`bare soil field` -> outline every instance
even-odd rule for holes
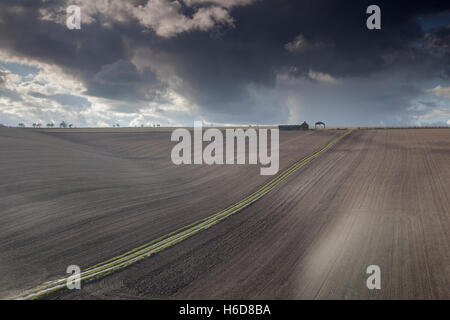
[[[255,204],[236,215],[160,253],[104,278],[84,285],[81,291],[65,291],[52,297],[63,299],[156,299],[410,299],[450,299],[450,130],[446,129],[399,130],[357,130],[292,176]],[[381,270],[381,290],[368,290],[366,286],[366,270],[369,265],[379,265]]]
[[[174,166],[170,160],[171,146],[169,130],[61,130],[44,130],[0,128],[0,283],[0,298],[11,297],[25,290],[64,275],[68,265],[78,264],[82,269],[115,256],[167,233],[219,211],[252,192],[271,177],[259,175],[259,165],[212,166],[202,165]],[[341,133],[335,129],[312,132],[280,132],[280,169],[316,150]]]

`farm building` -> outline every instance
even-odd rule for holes
[[[305,120],[301,125],[279,125],[279,129],[282,130],[307,130],[309,129],[309,125],[308,125]]]

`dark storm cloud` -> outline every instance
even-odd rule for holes
[[[444,49],[448,55],[450,47],[450,46],[450,25],[446,26],[442,26],[427,34],[426,35],[427,44],[428,44],[430,48],[436,49],[443,52],[444,52]]]
[[[419,17],[430,16],[450,6],[443,1],[415,3],[411,1],[376,1],[382,9],[382,30],[370,31],[365,27],[367,17],[366,7],[373,2],[363,1],[356,2],[344,1],[261,1],[251,6],[236,8],[233,12],[236,22],[236,28],[225,31],[219,38],[203,33],[188,33],[166,41],[160,47],[177,66],[177,70],[188,83],[187,94],[202,106],[218,114],[216,121],[225,113],[229,114],[228,120],[246,115],[261,119],[268,114],[257,113],[262,106],[255,103],[245,90],[248,85],[271,87],[275,85],[277,73],[295,70],[294,75],[303,76],[311,69],[337,77],[368,77],[375,72],[386,72],[386,82],[390,81],[389,76],[390,70],[396,70],[398,76],[404,74],[417,80],[428,79],[438,76],[450,65],[448,51],[439,54],[415,45],[426,36],[421,27]],[[400,111],[408,107],[407,100],[420,95],[420,88],[412,90],[391,92],[384,94],[384,109]],[[291,51],[286,49],[286,45],[296,40],[300,34],[310,45],[305,50]],[[359,104],[360,113],[364,114],[364,106],[374,102],[377,106],[380,99],[377,93]],[[431,38],[435,39],[437,33],[430,31]],[[271,113],[277,114],[276,103]],[[319,98],[324,93],[317,92]],[[385,110],[378,110],[382,115]],[[322,108],[319,113],[327,110]]]
[[[103,65],[101,70],[94,75],[91,79],[87,79],[86,82],[88,89],[87,94],[90,95],[102,97],[106,97],[111,99],[124,100],[132,102],[142,100],[153,100],[152,92],[149,87],[161,86],[153,72],[149,71],[143,73],[139,73],[135,65],[128,61],[121,59],[111,64]]]
[[[131,110],[136,111],[136,106],[149,102],[164,102],[166,89],[174,88],[182,95],[200,107],[202,113],[213,122],[264,122],[268,123],[285,121],[288,113],[281,104],[282,98],[277,93],[277,75],[287,74],[294,79],[307,78],[311,71],[344,81],[355,77],[366,84],[361,90],[369,93],[351,92],[355,87],[354,82],[336,89],[325,88],[319,83],[314,88],[300,81],[298,91],[303,93],[303,102],[307,104],[304,114],[316,117],[329,113],[339,120],[339,110],[332,104],[348,104],[345,109],[354,113],[354,122],[368,112],[378,121],[388,114],[398,116],[409,106],[409,102],[423,92],[418,84],[433,79],[448,80],[450,60],[448,49],[448,25],[425,31],[422,27],[420,18],[426,17],[429,22],[433,16],[450,8],[449,1],[344,1],[326,0],[306,1],[266,0],[226,9],[234,23],[220,23],[206,31],[200,28],[173,34],[162,28],[148,28],[135,19],[129,17],[107,23],[100,18],[90,24],[83,24],[81,31],[69,31],[63,24],[41,19],[40,10],[56,7],[60,1],[9,1],[0,3],[0,47],[16,56],[26,57],[59,66],[85,84],[87,95],[117,100],[122,111],[127,111],[126,102],[132,103]],[[366,8],[375,2],[382,9],[382,30],[371,31],[366,28]],[[137,49],[147,51],[151,67],[145,68],[132,63]],[[212,6],[197,3],[195,7],[182,4],[180,11],[192,18],[198,8]],[[393,90],[384,87],[372,75],[377,73],[386,78],[384,82]],[[183,83],[174,85],[166,70],[181,79]],[[416,84],[401,85],[406,78],[415,80]],[[375,92],[369,89],[375,85],[385,92]],[[328,103],[320,103],[322,98],[326,99]]]

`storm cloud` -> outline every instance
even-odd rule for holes
[[[157,123],[165,125],[191,125],[195,119],[217,124],[268,124],[322,121],[337,125],[414,125],[448,121],[450,76],[450,53],[449,49],[450,7],[448,1],[376,1],[381,10],[382,30],[366,29],[366,9],[373,1],[363,1],[209,0],[162,0],[134,1],[107,0],[37,1],[0,1],[0,122],[60,121],[63,117],[80,125],[100,126],[115,123],[130,125]],[[82,14],[82,30],[69,30],[66,26],[66,7],[71,4],[80,5]],[[36,67],[39,72],[21,75],[17,68]],[[11,64],[16,64],[16,71],[11,69]]]

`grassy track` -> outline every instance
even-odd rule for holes
[[[298,170],[334,145],[354,130],[346,130],[343,134],[334,139],[324,146],[311,154],[295,163],[274,178],[269,182],[258,189],[257,191],[231,206],[217,213],[172,232],[123,254],[88,268],[83,271],[80,275],[81,281],[86,281],[105,276],[110,273],[134,263],[151,255],[167,248],[195,234],[216,224],[230,216],[241,211],[264,196]],[[36,299],[55,291],[66,288],[67,277],[52,281],[47,282],[37,287],[27,291],[21,295],[13,298],[18,299]]]

